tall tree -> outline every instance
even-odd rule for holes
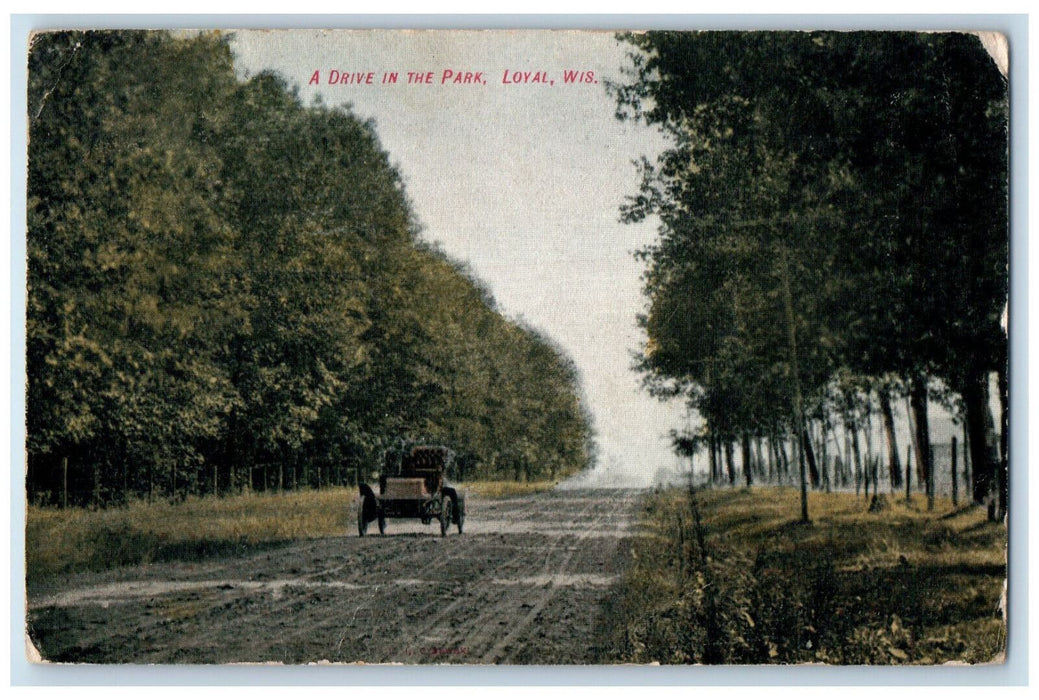
[[[105,505],[138,495],[175,497],[248,488],[295,488],[365,479],[384,451],[402,436],[443,441],[457,448],[469,479],[491,477],[499,454],[513,455],[523,478],[557,478],[586,467],[592,457],[591,424],[572,362],[543,334],[501,316],[485,288],[462,267],[421,242],[406,193],[370,122],[359,120],[347,109],[304,105],[283,79],[269,73],[237,81],[228,40],[218,34],[173,38],[164,32],[47,32],[35,38],[30,56],[27,328],[29,493],[40,502]]]
[[[975,37],[963,34],[722,32],[708,33],[653,32],[622,37],[634,46],[626,82],[612,86],[620,115],[662,127],[673,143],[655,163],[643,162],[643,187],[623,211],[630,221],[656,214],[661,218],[660,241],[645,252],[651,310],[644,321],[651,340],[642,365],[654,382],[671,390],[735,395],[722,403],[734,420],[744,412],[747,365],[735,377],[716,370],[727,356],[759,357],[751,332],[737,334],[734,310],[749,305],[725,291],[744,276],[746,258],[761,259],[760,296],[785,308],[763,319],[741,318],[764,333],[776,330],[774,319],[787,319],[791,406],[785,413],[802,435],[804,400],[818,397],[835,369],[843,366],[857,374],[877,377],[890,373],[923,387],[933,375],[955,386],[975,409],[979,461],[988,465],[975,483],[984,492],[998,466],[978,391],[987,386],[987,373],[1004,367],[1006,338],[997,325],[1006,297],[1006,186],[1005,83]],[[690,280],[688,269],[705,272]],[[926,399],[914,403],[925,412]]]

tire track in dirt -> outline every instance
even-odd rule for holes
[[[568,566],[577,554],[582,554],[584,541],[591,538],[604,539],[619,547],[619,532],[626,536],[631,534],[628,522],[620,529],[602,527],[610,518],[630,519],[633,500],[630,496],[610,499],[586,498],[584,494],[565,495],[561,494],[542,502],[543,507],[537,518],[539,522],[565,523],[572,527],[540,529],[553,534],[546,550],[534,549],[538,556],[529,558],[520,571],[491,582],[462,599],[452,601],[447,612],[452,614],[460,608],[475,610],[473,621],[447,626],[450,615],[441,615],[421,631],[425,635],[434,629],[445,630],[447,634],[424,660],[436,661],[436,654],[451,654],[460,649],[465,651],[465,662],[488,663],[512,662],[519,651],[536,663],[559,663],[558,656],[540,651],[548,637],[542,625],[535,629],[530,628],[551,602],[561,602],[566,615],[582,616],[580,608],[590,597],[596,611],[600,602],[593,596],[576,594],[597,588],[601,596],[616,577],[599,573],[569,571]],[[566,506],[587,501],[579,513]],[[570,635],[577,641],[588,642],[588,636]],[[579,660],[585,662],[593,660],[587,655],[576,654]],[[585,619],[587,631],[592,632]]]
[[[471,661],[469,650],[484,639],[481,634],[473,634],[473,629],[485,627],[496,630],[501,616],[500,602],[501,592],[489,589],[486,584],[481,587],[473,584],[488,582],[460,580],[462,591],[453,586],[450,600],[444,601],[441,596],[431,596],[429,601],[410,614],[410,618],[425,619],[415,628],[405,620],[398,633],[405,643],[389,649],[375,660],[383,663],[400,661],[400,648],[406,649],[409,662],[442,662],[447,657],[464,656],[466,661]],[[496,562],[495,571],[528,568],[519,565],[532,554],[545,556],[546,565],[555,547],[555,541],[547,554],[540,547],[516,546],[507,541],[511,533],[479,535],[485,538],[499,539],[496,548],[512,552],[502,561]],[[495,508],[489,508],[487,515],[501,510],[508,516],[507,521],[516,524],[542,519],[544,509],[544,500],[528,497],[516,509],[510,508],[515,498],[494,502]],[[444,562],[444,569],[450,570],[449,562],[468,558],[468,552],[464,550],[456,556]],[[594,506],[593,502],[582,512],[582,516]]]
[[[531,497],[523,497],[504,501],[513,505],[509,510],[510,516],[515,519],[522,520],[537,510],[537,501]],[[311,574],[311,578],[315,579],[326,576],[333,576],[344,573],[349,574],[351,570],[352,564],[349,562]],[[412,571],[412,578],[421,579],[439,562],[431,559],[424,563],[417,569]],[[395,521],[391,519],[388,523],[386,535],[369,534],[369,538],[394,537],[393,528]],[[500,509],[500,501],[489,501],[486,509],[489,515]]]
[[[429,654],[421,654],[422,649],[440,650],[448,648],[443,637],[435,635],[449,625],[455,610],[467,603],[468,589],[464,595],[445,605],[439,596],[427,596],[429,600],[408,610],[400,622],[399,641],[392,645],[386,645],[381,654],[371,651],[366,660],[370,662],[390,663],[405,660],[412,663],[432,660]],[[494,516],[501,512],[506,513],[510,520],[522,522],[536,515],[540,509],[538,499],[533,497],[524,497],[489,502],[475,514],[479,517]],[[416,569],[409,567],[409,579],[391,581],[388,586],[398,586],[404,583],[423,583],[432,588],[438,581],[429,579],[428,574],[434,570],[451,570],[455,563],[468,557],[468,552],[463,548],[455,552],[449,552],[443,557],[431,558]],[[382,599],[376,590],[354,610],[353,621],[362,610],[371,610],[376,615],[385,614],[377,609]],[[424,619],[433,614],[433,619],[425,623],[417,630],[409,630],[409,619]],[[517,548],[516,554],[506,561],[507,565],[519,560],[526,554],[522,548]],[[337,641],[335,652],[341,653],[346,632]],[[385,536],[393,538],[394,532],[392,520]],[[472,506],[467,521],[469,525],[473,524]],[[417,658],[408,658],[412,650],[418,650]],[[407,651],[407,656],[402,658],[400,654],[402,648]],[[443,655],[434,651],[433,656]],[[345,569],[350,565],[345,565],[339,569]]]
[[[506,625],[509,618],[514,616],[517,603],[517,597],[505,595],[503,591],[496,591],[497,595],[485,605],[478,618],[461,636],[466,646],[472,650],[474,654],[493,646],[502,626]],[[559,571],[561,566],[552,564],[552,559],[562,545],[564,537],[557,537],[552,540],[540,567],[530,569],[528,573],[544,575]],[[579,521],[584,520],[597,504],[591,500],[574,520]],[[492,663],[487,658],[487,653],[483,653],[478,657],[480,663]],[[524,602],[519,604],[521,609],[532,604]],[[516,635],[508,633],[510,639]],[[569,557],[564,557],[563,565]]]
[[[526,632],[530,625],[552,597],[560,591],[558,587],[550,583],[539,597],[536,603],[532,604],[528,613],[516,624],[511,627],[510,631],[479,659],[484,663],[496,663],[507,660],[506,650],[514,643],[518,636]],[[549,570],[547,558],[544,573],[568,573],[566,569],[579,547],[581,542],[593,533],[593,529],[603,521],[604,513],[599,513],[595,519],[576,539],[574,545],[566,550],[568,553],[558,565]],[[595,502],[588,507],[593,507]]]
[[[617,554],[629,538],[634,496],[631,492],[565,491],[513,499],[489,500],[471,498],[466,534],[440,538],[438,529],[391,519],[386,536],[356,537],[356,531],[221,560],[156,564],[45,582],[30,592],[28,618],[32,638],[46,659],[62,661],[165,663],[285,662],[522,663],[588,663],[600,606],[622,569]]]

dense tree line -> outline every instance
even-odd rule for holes
[[[228,40],[219,36],[176,38],[153,32],[57,32],[35,36],[29,56],[27,403],[28,492],[36,502],[76,505],[258,489],[316,487],[368,479],[382,451],[404,438],[446,443],[459,452],[460,479],[561,477],[587,466],[591,424],[578,395],[577,369],[550,340],[498,313],[491,295],[461,267],[422,241],[399,176],[381,149],[373,126],[344,109],[304,105],[277,75],[262,74],[244,82],[236,80]]]
[[[918,473],[933,500],[933,466],[926,406],[939,399],[956,412],[970,453],[973,501],[988,504],[994,518],[1005,512],[1007,492],[1007,335],[1002,320],[1007,301],[1008,249],[1007,185],[1008,181],[1007,82],[976,36],[953,33],[771,32],[653,32],[620,37],[634,46],[625,81],[612,85],[620,117],[659,126],[673,143],[655,162],[644,161],[642,187],[622,211],[629,222],[660,216],[660,239],[643,252],[649,308],[642,321],[650,340],[639,362],[651,390],[663,395],[683,395],[705,420],[700,433],[675,435],[679,450],[708,450],[713,477],[750,483],[763,464],[800,474],[802,489],[848,480],[875,489],[882,458],[893,486],[903,482],[891,404],[906,396]],[[858,435],[875,418],[884,423],[887,451],[865,456]],[[990,376],[998,375],[1001,441],[989,408]],[[846,446],[831,477],[828,447],[842,444]],[[742,452],[743,475],[736,475],[734,451]]]

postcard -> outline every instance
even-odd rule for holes
[[[881,666],[1003,663],[1007,646],[1009,180],[1008,44],[1005,35],[987,31],[109,30],[35,32],[29,45],[26,342],[26,648],[32,662],[114,664],[796,665]]]

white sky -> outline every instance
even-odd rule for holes
[[[626,50],[607,32],[364,32],[299,30],[291,32],[238,31],[233,46],[239,71],[251,74],[271,68],[298,86],[306,104],[319,94],[327,105],[351,104],[358,116],[374,118],[382,144],[400,170],[427,239],[438,242],[451,256],[469,263],[476,275],[488,284],[504,313],[525,319],[557,340],[577,362],[596,423],[604,468],[620,470],[609,478],[626,483],[649,483],[658,467],[676,462],[665,434],[686,421],[682,402],[664,405],[641,391],[638,376],[630,370],[631,355],[642,343],[635,316],[644,307],[640,277],[643,266],[630,254],[656,237],[656,221],[634,226],[617,222],[623,198],[637,191],[639,176],[631,161],[645,154],[654,156],[663,143],[653,131],[614,119],[614,104],[601,82],[604,77],[618,78]],[[505,71],[546,71],[556,85],[502,85]],[[407,71],[434,71],[435,85],[381,84],[381,74],[395,70],[405,82]],[[444,69],[483,71],[487,85],[440,85]],[[376,72],[376,85],[327,85],[330,69],[342,72]],[[600,83],[563,86],[563,69],[592,70]],[[307,85],[315,69],[320,71],[321,86]]]

